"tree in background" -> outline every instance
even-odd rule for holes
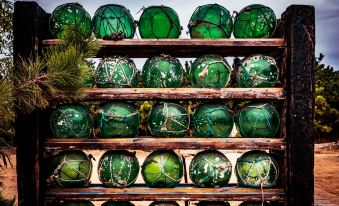
[[[13,34],[12,30],[13,30],[12,24],[13,14],[13,3],[7,0],[1,0],[0,5],[0,38],[1,36],[0,43],[0,79],[4,79],[7,75],[7,72],[9,67],[13,67],[12,57],[13,53]]]

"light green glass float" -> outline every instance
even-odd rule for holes
[[[89,201],[66,201],[62,203],[61,206],[95,206]]]
[[[275,30],[277,22],[276,21],[276,17],[273,10],[266,6],[259,4],[254,4],[248,6],[244,8],[236,15],[234,25],[234,34],[235,38],[262,38],[271,37]]]
[[[109,201],[104,203],[100,206],[133,206],[135,205],[130,202],[126,201]]]
[[[150,57],[146,62],[143,67],[142,74],[142,79],[144,87],[149,88],[174,88],[181,87],[183,82],[184,74],[184,70],[180,63],[181,62],[177,59],[168,55],[159,55],[161,56]]]
[[[223,88],[227,86],[230,80],[231,68],[227,62],[224,58],[218,55],[203,55],[198,58],[193,62],[190,73],[190,80],[193,87],[198,88],[206,87],[207,88]]]
[[[80,151],[63,151],[52,157],[49,166],[49,177],[46,182],[53,187],[69,188],[74,187],[85,187],[89,185],[89,183],[92,171],[92,163],[90,157],[85,154],[84,152]]]
[[[186,109],[182,106],[178,104],[166,102],[160,102],[153,107],[150,113],[148,121],[148,127],[150,132],[152,136],[159,137],[181,137],[186,135],[189,129],[190,119],[189,115]]]
[[[176,12],[172,8],[165,6],[151,6],[144,9],[142,14],[139,20],[139,31],[141,38],[149,39],[172,38],[178,38],[181,33],[181,28],[179,18]]]
[[[196,205],[199,206],[229,206],[231,205],[227,202],[219,201],[201,201]]]
[[[95,74],[95,82],[98,88],[132,88],[137,86],[137,69],[135,63],[130,59],[126,57],[122,56],[112,56],[114,57],[102,59],[97,68]]]
[[[209,188],[216,187],[222,187],[227,185],[230,179],[232,171],[232,166],[228,158],[222,153],[216,150],[207,150],[200,152],[194,156],[190,165],[189,170],[189,174],[191,179],[195,186],[200,187],[205,187]]]
[[[258,202],[250,201],[245,201],[247,202],[243,202],[238,206],[268,206],[272,205],[266,202],[260,202],[262,201]]]
[[[267,188],[276,187],[279,174],[279,169],[278,164],[275,159],[266,152],[262,151],[254,150],[256,151],[250,151],[245,153],[237,159],[235,170],[237,178],[238,184],[241,188],[242,187]]]
[[[239,111],[235,117],[235,123],[238,130],[242,137],[250,137],[248,138],[257,137],[274,137],[278,131],[280,126],[280,117],[278,112],[275,107],[267,103],[253,103],[246,106]]]
[[[152,202],[149,206],[180,206],[177,202],[173,201],[154,201],[156,202]]]
[[[239,87],[274,87],[279,81],[279,68],[274,58],[269,56],[261,55],[252,55],[242,60],[239,65],[236,72],[236,80]]]
[[[145,182],[149,187],[156,188],[172,188],[178,185],[182,179],[183,173],[183,163],[180,157],[174,152],[170,150],[160,150],[152,152],[149,156],[147,156],[143,164],[141,173],[143,178]]]
[[[127,102],[112,102],[107,104],[100,110],[99,119],[99,128],[102,136],[107,138],[112,137],[132,137],[137,136],[140,122],[139,117],[139,112],[136,107],[132,104]]]
[[[75,31],[87,38],[91,36],[92,31],[91,26],[91,18],[87,11],[78,3],[67,3],[59,6],[52,12],[49,23],[50,30],[52,34],[55,38],[64,38],[67,29]]]
[[[98,170],[98,175],[101,182],[107,187],[118,187],[123,188],[131,186],[136,180],[139,172],[139,163],[134,153],[129,152],[125,150],[109,150],[103,154],[99,161]]]
[[[224,104],[220,103],[205,103],[198,106],[194,113],[192,118],[191,127],[193,131],[193,136],[198,137],[228,137],[232,130],[234,122],[233,119],[233,115],[232,111],[227,108]]]
[[[188,26],[191,38],[230,38],[232,32],[233,26],[233,22],[232,17],[227,9],[217,4],[208,4],[206,5],[200,6],[196,9],[192,15]]]
[[[81,105],[64,105],[56,108],[53,112],[50,120],[51,130],[55,138],[87,138],[91,136],[93,127],[93,120],[89,110],[85,107]]]
[[[129,11],[125,7],[121,5],[112,4],[108,4],[99,7],[95,13],[93,19],[92,18],[93,31],[97,38],[102,38],[110,36],[114,38],[114,37],[127,38],[133,38],[135,31],[135,25],[134,20],[132,16]]]

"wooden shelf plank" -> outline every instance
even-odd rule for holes
[[[240,188],[235,186],[218,188],[197,188],[190,185],[180,185],[175,188],[150,188],[146,186],[138,185],[130,188],[106,188],[98,186],[87,188],[52,189],[47,190],[45,194],[45,200],[58,200],[62,199],[83,200],[85,199],[95,201],[105,201],[114,199],[116,201],[141,201],[160,200],[164,201],[169,200],[187,200],[198,201],[209,200],[242,201],[261,201],[263,196],[266,201],[284,201],[286,195],[283,189],[263,189],[263,193],[261,189],[245,188]]]
[[[143,137],[139,137],[135,138],[108,138],[86,139],[59,139],[55,138],[47,140],[44,145],[47,150],[62,150],[79,149],[83,150],[90,149],[99,149],[103,150],[110,149],[125,149],[144,150],[173,149],[225,149],[234,150],[251,149],[249,150],[260,149],[265,150],[267,149],[282,150],[286,149],[286,145],[284,139],[280,138],[165,138]]]
[[[148,57],[164,53],[170,54],[177,57],[196,57],[210,52],[224,56],[245,56],[256,53],[265,54],[273,54],[282,53],[285,48],[285,43],[283,38],[270,38],[266,39],[158,39],[126,39],[118,41],[102,40],[96,40],[102,47],[98,56],[103,56],[115,54],[116,55],[127,55],[131,57]],[[45,47],[52,45],[59,44],[62,40],[54,39],[47,39],[42,42]]]
[[[85,88],[81,90],[86,94],[85,100],[90,101],[94,101],[119,100],[181,100],[222,99],[236,99],[249,100],[253,99],[276,100],[281,100],[285,99],[285,95],[284,88],[223,88],[219,89],[201,88]],[[58,97],[56,96],[53,98],[58,99]]]

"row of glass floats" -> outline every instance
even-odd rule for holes
[[[53,35],[57,38],[64,38],[66,28],[75,29],[88,38],[93,32],[97,38],[112,39],[133,38],[136,30],[136,23],[138,25],[141,38],[151,38],[155,39],[164,38],[179,38],[182,29],[178,15],[173,9],[165,6],[152,6],[144,8],[138,23],[135,22],[129,11],[124,6],[113,4],[103,5],[96,11],[92,20],[89,14],[80,4],[74,3],[68,3],[59,6],[53,11],[50,20],[50,29]],[[258,4],[250,5],[241,10],[235,17],[234,24],[230,12],[225,8],[217,4],[209,4],[197,7],[190,19],[188,26],[191,38],[230,38],[233,30],[233,33],[236,38],[256,38],[271,37],[275,30],[277,24],[276,17],[273,10],[266,6]]]

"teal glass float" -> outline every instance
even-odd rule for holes
[[[173,38],[178,38],[181,33],[181,28],[179,18],[176,12],[172,8],[165,6],[151,6],[144,9],[142,14],[139,20],[139,31],[141,38],[150,39]]]
[[[222,187],[227,185],[230,179],[232,171],[232,166],[228,158],[222,153],[216,150],[207,150],[200,152],[194,156],[190,165],[189,170],[189,174],[191,179],[195,186],[200,187],[205,187],[209,188],[216,187]]]
[[[88,138],[91,136],[93,128],[93,120],[89,110],[85,107],[81,105],[64,105],[56,108],[53,112],[50,119],[51,130],[55,138]]]
[[[125,102],[112,102],[106,104],[100,111],[98,122],[99,122],[99,127],[101,135],[106,138],[115,137],[132,137],[137,136],[140,123],[139,116],[139,112],[137,108],[133,104]]]
[[[149,58],[143,66],[142,75],[143,86],[147,88],[174,88],[181,87],[183,82],[184,76],[184,70],[178,59],[167,55],[162,55]]]
[[[149,187],[156,188],[172,188],[178,185],[182,179],[183,173],[183,163],[180,157],[174,152],[170,150],[158,150],[160,151],[155,151],[148,155],[143,163],[141,173],[143,178],[145,182]]]
[[[112,4],[108,4],[99,7],[95,13],[93,19],[92,18],[93,31],[97,38],[101,39],[108,36],[121,36],[121,38],[133,38],[135,33],[135,25],[134,20],[129,10],[127,10],[124,6],[120,5]]]
[[[156,202],[152,202],[149,206],[180,206],[177,202],[173,201],[154,201]]]
[[[251,56],[244,58],[240,63],[236,71],[236,80],[239,87],[243,87],[247,88],[254,87],[274,87],[279,81],[279,68],[274,58],[269,56],[261,55],[251,55]]]
[[[278,131],[280,126],[280,117],[278,112],[275,107],[267,103],[253,103],[246,106],[239,111],[235,117],[235,122],[237,129],[243,138],[244,137],[252,138],[259,137],[274,137]]]
[[[106,187],[116,187],[123,188],[131,186],[136,180],[139,172],[139,163],[134,153],[129,152],[124,150],[109,150],[103,154],[99,161],[98,169],[98,173],[99,179]]]
[[[196,88],[223,88],[227,86],[230,80],[231,68],[227,62],[224,58],[218,55],[203,55],[198,58],[193,62],[190,73],[189,77],[191,82],[191,85]]]
[[[198,106],[193,115],[191,125],[194,137],[228,137],[232,130],[234,122],[233,115],[232,111],[227,108],[224,104],[220,103],[205,103]]]
[[[98,88],[133,88],[137,86],[137,69],[135,63],[130,59],[126,57],[122,56],[112,56],[114,57],[102,59],[97,68],[95,74],[95,82]]]
[[[234,34],[235,38],[262,38],[271,37],[275,30],[277,22],[276,21],[276,17],[273,10],[266,6],[259,4],[254,4],[248,6],[244,8],[236,15],[234,23]]]
[[[63,151],[52,157],[49,163],[49,178],[47,179],[47,183],[54,187],[68,188],[75,187],[85,187],[89,185],[90,178],[92,173],[92,163],[90,157],[85,154],[84,152],[80,151]]]
[[[189,129],[190,119],[189,115],[186,109],[182,106],[178,104],[166,102],[160,102],[153,107],[150,113],[148,121],[148,127],[150,132],[152,136],[157,137],[182,137],[186,135]]]
[[[233,26],[233,22],[232,17],[227,9],[217,4],[206,4],[208,5],[198,6],[192,15],[188,26],[191,38],[230,38],[232,33]]]
[[[239,187],[267,188],[276,187],[279,175],[279,169],[278,164],[274,158],[266,152],[262,151],[255,150],[251,151],[245,153],[237,159],[235,170],[238,183]]]
[[[100,206],[133,206],[135,205],[130,202],[126,201],[109,201],[104,203]]]
[[[199,206],[229,206],[231,205],[227,202],[219,201],[201,201],[196,205]]]
[[[67,3],[59,6],[52,12],[49,23],[50,30],[52,34],[55,38],[64,38],[67,32],[67,29],[75,31],[87,38],[91,36],[92,31],[91,26],[91,18],[87,11],[78,3]]]
[[[238,206],[268,206],[272,205],[266,202],[260,202],[262,201],[258,202],[250,201],[245,201],[247,202],[243,202]]]
[[[60,205],[63,206],[95,206],[89,201],[65,201]]]

